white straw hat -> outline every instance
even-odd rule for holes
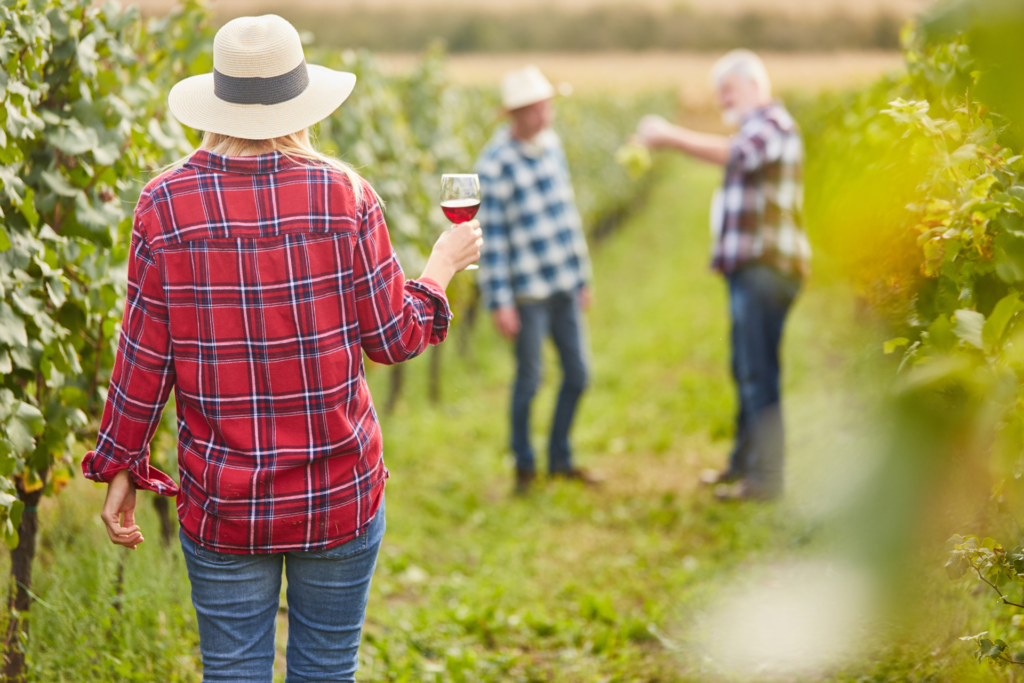
[[[336,71],[320,66],[306,64],[299,34],[289,22],[274,14],[257,17],[241,17],[228,22],[216,34],[213,47],[213,73],[190,77],[176,84],[169,93],[168,102],[171,112],[180,122],[194,129],[254,140],[269,139],[297,132],[326,118],[349,96],[356,82],[355,74]]]
[[[530,65],[522,69],[509,72],[503,78],[501,84],[502,106],[509,111],[530,105],[554,97],[555,89],[536,66]]]

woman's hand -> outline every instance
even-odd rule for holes
[[[101,515],[111,541],[116,544],[135,550],[138,544],[144,541],[141,531],[134,521],[134,512],[136,504],[136,497],[135,486],[126,470],[117,473],[113,479],[109,482],[106,497]]]
[[[479,259],[481,246],[483,242],[479,221],[474,220],[457,226],[441,235],[435,244],[421,277],[431,279],[438,283],[442,288],[446,288],[454,274],[462,270]]]

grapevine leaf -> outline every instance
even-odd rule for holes
[[[5,426],[6,435],[16,453],[24,453],[32,449],[35,444],[35,437],[31,428],[23,421],[15,417],[7,422]]]
[[[955,323],[954,328],[954,332],[959,339],[964,342],[979,349],[983,348],[982,330],[985,320],[984,316],[978,312],[967,309],[959,309],[954,314]]]
[[[1011,284],[1024,280],[1024,238],[1010,233],[1001,233],[994,238],[994,259],[997,274],[1003,281]]]
[[[969,563],[961,554],[954,554],[944,565],[948,577],[953,580],[960,579],[966,573],[969,568]]]
[[[53,8],[46,14],[50,27],[50,32],[53,38],[59,41],[66,41],[70,36],[70,28],[65,15],[59,8]]]
[[[24,320],[18,315],[14,311],[8,303],[4,302],[0,304],[0,343],[3,343],[10,347],[19,346],[24,347],[28,345],[28,339]]]
[[[1012,552],[1010,556],[1010,562],[1014,572],[1020,575],[1024,575],[1024,548],[1018,545]]]
[[[40,175],[46,186],[59,196],[70,197],[76,197],[80,191],[74,187],[59,173],[52,173],[48,171],[42,171]]]
[[[46,290],[49,298],[55,308],[60,308],[66,300],[66,293],[63,284],[58,277],[51,277],[46,284]]]
[[[21,421],[36,435],[41,434],[45,426],[45,420],[43,415],[36,407],[24,402],[19,402],[13,414]]]
[[[96,34],[92,33],[80,41],[76,53],[78,64],[81,71],[82,75],[89,79],[95,78],[97,74],[97,68],[98,54],[96,50]]]
[[[25,196],[18,208],[21,213],[33,228],[37,226],[40,218],[34,204],[34,192],[31,188],[27,188],[25,192]]]
[[[907,346],[909,343],[909,339],[902,337],[898,337],[884,342],[883,349],[884,354],[888,355],[893,353],[897,348]]]
[[[120,156],[120,152],[117,146],[113,144],[108,144],[95,148],[93,151],[94,158],[98,164],[108,166],[114,164]]]
[[[11,502],[8,516],[16,530],[19,527],[24,509],[24,503],[16,498]]]
[[[1024,236],[1024,217],[1019,214],[1011,213],[1005,211],[1000,214],[998,221],[1004,231],[1020,236]]]
[[[939,350],[946,351],[952,348],[956,342],[956,337],[953,330],[953,326],[949,318],[944,315],[938,315],[929,327],[927,333],[930,344]]]
[[[1016,313],[1024,308],[1018,293],[1012,292],[998,302],[989,317],[985,320],[982,332],[984,347],[990,352],[995,351],[1003,336],[1008,324]]]
[[[64,125],[59,127],[49,137],[49,141],[58,149],[66,154],[73,156],[78,156],[90,151],[99,146],[99,139],[95,130],[85,127],[75,119],[71,119]]]
[[[997,658],[1006,650],[1007,646],[1005,642],[999,639],[992,641],[983,638],[978,641],[978,648],[976,655],[979,661],[988,658]]]

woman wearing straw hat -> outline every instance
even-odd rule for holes
[[[282,569],[287,572],[289,617],[288,681],[353,681],[370,580],[385,527],[382,438],[363,371],[362,352],[380,364],[406,361],[445,338],[451,316],[444,290],[453,275],[477,259],[482,237],[477,222],[461,224],[438,240],[420,279],[406,281],[394,255],[375,191],[350,168],[311,147],[307,128],[331,114],[353,90],[356,76],[306,64],[297,32],[286,20],[272,15],[234,19],[218,31],[214,43],[214,73],[179,82],[168,96],[171,110],[181,122],[204,132],[202,146],[181,165],[146,185],[135,212],[122,333],[97,445],[82,462],[86,477],[109,484],[102,515],[112,542],[134,549],[144,538],[134,519],[136,488],[177,496],[182,543],[198,619],[204,675],[206,681],[271,681]],[[149,465],[149,444],[172,387],[177,407],[180,487]]]

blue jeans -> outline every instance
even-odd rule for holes
[[[779,350],[786,316],[799,290],[800,280],[767,266],[756,264],[744,267],[728,276],[730,313],[732,321],[732,370],[739,394],[735,447],[730,457],[729,474],[747,479],[773,493],[780,493],[783,487],[784,437],[780,403],[780,371]]]
[[[535,472],[534,452],[530,442],[530,414],[531,404],[541,382],[543,341],[550,334],[558,351],[563,371],[563,379],[556,406],[549,443],[549,471],[555,473],[572,471],[569,433],[579,399],[587,384],[588,376],[584,348],[583,332],[577,294],[573,292],[555,295],[542,301],[517,304],[521,326],[516,341],[517,370],[512,399],[512,448],[515,454],[517,470],[521,472]]]
[[[371,580],[386,526],[383,501],[365,534],[326,551],[244,555],[210,552],[179,532],[192,589],[192,598],[198,618],[204,682],[272,683],[276,625],[280,601],[282,566],[287,573],[288,633],[286,682],[352,682],[358,665],[358,651]]]

